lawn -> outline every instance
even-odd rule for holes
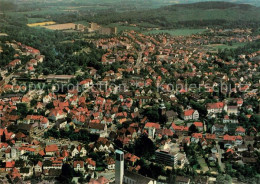
[[[189,35],[202,33],[207,30],[205,29],[172,29],[168,30],[157,30],[145,31],[144,34],[156,34],[165,33],[169,34],[173,36],[189,36]]]
[[[209,169],[205,160],[203,157],[198,157],[198,161],[201,167],[201,169],[204,173],[205,172],[209,171]]]

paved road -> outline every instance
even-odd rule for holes
[[[137,61],[135,67],[139,68],[138,67],[140,66],[142,59],[142,51],[138,53],[138,56]]]

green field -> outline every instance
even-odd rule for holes
[[[206,31],[206,29],[172,29],[170,30],[157,30],[145,31],[144,34],[156,34],[165,33],[169,34],[173,36],[188,36],[194,34],[202,33]]]
[[[231,44],[233,45],[220,44],[216,44],[208,45],[206,46],[212,49],[218,49],[216,50],[221,49],[236,49],[236,48],[245,46],[247,43],[248,42],[238,43],[240,42],[236,43]]]
[[[126,30],[143,31],[141,30],[143,29],[138,26],[124,25],[125,24],[116,23],[112,23],[104,26],[105,27],[117,27],[118,31],[118,33],[119,33]]]
[[[87,27],[89,27],[89,23],[85,21],[78,21],[73,23],[77,24],[81,24]]]
[[[27,19],[29,24],[34,23],[36,23],[48,21],[47,19],[43,18],[29,18]]]

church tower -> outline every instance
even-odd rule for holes
[[[116,153],[116,157],[115,172],[115,184],[123,184],[124,170],[124,153],[120,150],[116,150],[115,153]]]
[[[159,106],[159,110],[158,108],[159,112],[159,115],[162,116],[166,115],[166,108],[164,103],[162,100],[162,102]]]

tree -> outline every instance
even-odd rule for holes
[[[136,141],[134,146],[135,154],[140,157],[143,157],[150,158],[154,155],[155,151],[155,149],[156,149],[154,144],[151,139],[150,140],[146,134],[142,134]]]
[[[61,175],[59,176],[58,180],[62,183],[70,183],[71,179],[73,178],[73,174],[74,172],[70,165],[66,163],[64,165],[63,163]]]
[[[199,132],[197,128],[193,123],[189,128],[189,135],[192,135],[192,133],[198,133]]]
[[[36,99],[32,99],[30,103],[31,108],[32,107],[36,105],[37,104],[37,100]]]
[[[17,106],[17,113],[22,116],[26,116],[28,112],[28,108],[26,103],[18,103]]]
[[[3,131],[3,133],[1,137],[1,142],[6,142],[6,138],[5,131]]]
[[[232,178],[228,175],[218,175],[216,180],[216,184],[223,184],[223,183],[227,184],[231,184],[232,182]]]
[[[145,114],[148,118],[150,121],[157,122],[161,119],[160,118],[158,111],[158,108],[154,107],[153,108],[149,108],[147,112],[145,112]]]

